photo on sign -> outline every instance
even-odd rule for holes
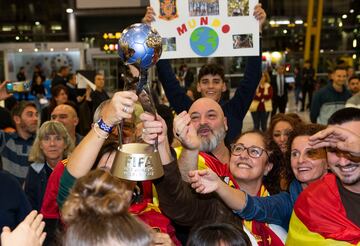
[[[188,4],[189,10],[189,16],[208,16],[219,15],[219,0],[189,0]]]
[[[159,14],[159,18],[165,20],[170,21],[177,18],[178,16],[177,5],[176,0],[159,0],[160,6]]]
[[[162,47],[163,51],[176,51],[176,38],[174,37],[170,37],[172,38],[162,38]]]
[[[252,34],[235,34],[237,35],[233,35],[233,49],[250,48],[254,47],[253,46],[253,38]]]
[[[249,14],[249,0],[228,0],[228,16],[248,16]]]

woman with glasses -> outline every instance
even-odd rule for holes
[[[327,172],[327,166],[326,151],[324,148],[316,149],[309,145],[309,137],[318,132],[324,129],[324,126],[312,124],[298,126],[289,136],[288,152],[290,153],[289,160],[294,178],[290,185],[289,192],[282,192],[273,196],[261,197],[255,195],[248,187],[252,180],[248,179],[248,183],[246,187],[239,183],[241,191],[231,188],[219,181],[218,177],[210,170],[201,170],[190,172],[192,187],[199,193],[207,193],[216,192],[231,209],[235,210],[235,213],[247,220],[254,220],[261,221],[266,223],[279,225],[287,230],[293,206],[299,194],[311,183],[322,178]],[[247,140],[246,144],[241,142],[245,139],[240,138],[232,148],[232,154],[230,162],[230,169],[235,178],[239,177],[240,172],[238,169],[243,166],[244,171],[241,177],[250,172],[245,170],[245,161],[240,161],[248,159],[247,163],[254,163],[263,162],[264,169],[264,176],[271,165],[271,155],[264,146],[259,143],[253,147],[255,138],[252,139]],[[270,157],[265,157],[267,152]],[[247,168],[250,169],[250,164]],[[257,187],[260,187],[258,182]]]
[[[260,131],[250,131],[242,134],[231,147],[231,154],[229,166],[231,173],[241,190],[254,197],[267,197],[272,193],[268,190],[274,190],[273,185],[279,177],[277,169],[272,170],[277,159],[273,159],[279,156],[280,150],[270,151],[272,142],[267,140],[265,136]],[[203,170],[191,171],[189,174],[192,185],[198,193],[207,193],[216,191],[221,198],[227,203],[227,195],[236,196],[235,198],[231,198],[228,200],[237,200],[237,193],[231,191],[235,189],[222,182],[218,176],[210,169]],[[250,219],[243,222],[244,226],[257,238],[264,240],[271,240],[273,245],[284,245],[287,233],[284,229],[276,225],[268,225],[257,220]],[[265,180],[268,175],[272,175],[270,179]],[[277,148],[276,145],[271,147]],[[246,200],[241,202],[246,202]]]

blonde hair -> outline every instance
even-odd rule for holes
[[[45,162],[45,158],[46,159],[42,150],[40,147],[40,141],[44,139],[45,136],[50,135],[57,135],[61,136],[64,140],[65,148],[63,154],[63,159],[69,155],[72,151],[74,148],[74,143],[67,130],[63,124],[59,122],[53,121],[47,121],[43,123],[38,132],[29,154],[29,161],[37,162],[41,163]]]
[[[116,245],[139,246],[151,245],[151,233],[149,227],[128,212],[132,191],[130,183],[119,179],[104,170],[97,169],[90,172],[85,176],[78,179],[62,209],[62,218],[66,225],[66,231],[63,240],[63,245]]]

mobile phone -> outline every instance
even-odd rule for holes
[[[8,93],[23,92],[29,92],[31,88],[30,85],[30,81],[18,81],[14,82],[8,82],[6,85],[6,89]]]

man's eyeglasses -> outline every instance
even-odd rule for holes
[[[267,151],[264,149],[260,147],[256,146],[245,147],[243,144],[231,144],[231,154],[237,156],[241,155],[242,152],[246,150],[249,156],[253,158],[259,158],[263,153],[264,152],[268,155]]]

